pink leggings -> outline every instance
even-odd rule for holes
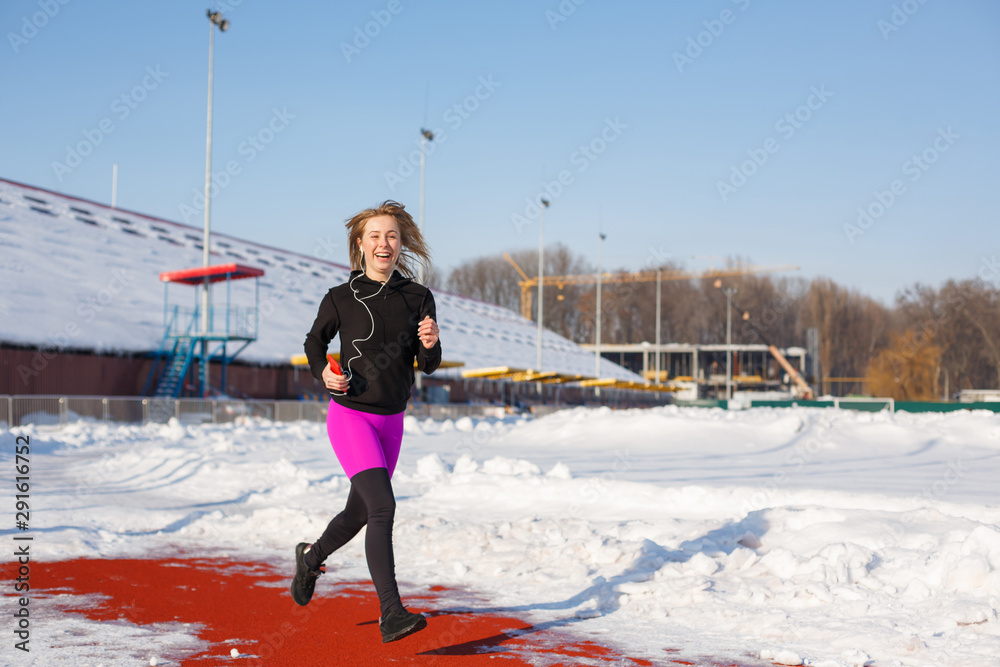
[[[398,459],[403,432],[403,412],[390,415],[381,415],[364,412],[345,407],[331,399],[328,412],[327,423],[328,435],[336,456],[349,479],[361,471],[373,468],[386,468],[391,478]]]

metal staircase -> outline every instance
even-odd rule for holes
[[[183,382],[192,361],[195,344],[193,339],[189,337],[177,337],[173,349],[166,361],[165,369],[157,384],[153,397],[164,398],[174,398],[179,397]]]

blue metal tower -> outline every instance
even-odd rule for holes
[[[164,285],[164,336],[143,390],[143,395],[173,399],[184,393],[191,396],[204,397],[210,394],[211,387],[203,385],[201,378],[209,375],[198,371],[205,369],[212,360],[221,364],[220,392],[225,393],[227,365],[258,336],[259,278],[265,274],[261,269],[233,263],[161,273],[160,278]],[[226,281],[226,299],[224,307],[215,307],[214,299],[210,300],[207,331],[204,326],[196,289],[193,307],[169,303],[169,283],[202,286],[206,281],[212,286],[219,282]],[[231,305],[231,281],[253,277],[255,284],[253,307]],[[234,351],[230,352],[232,345],[239,345]]]

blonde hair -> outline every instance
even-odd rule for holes
[[[419,262],[429,269],[430,265],[430,251],[417,225],[403,205],[390,199],[373,208],[365,209],[346,221],[349,238],[349,251],[351,270],[363,270],[363,252],[359,245],[366,224],[369,219],[380,216],[389,216],[395,219],[399,228],[401,245],[396,267],[403,274],[409,277],[414,277],[414,264]]]

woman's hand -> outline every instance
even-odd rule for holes
[[[418,336],[423,346],[427,349],[433,348],[438,341],[439,328],[436,322],[430,316],[426,316],[420,323],[418,329]]]
[[[325,385],[328,389],[342,393],[347,391],[348,386],[348,381],[345,376],[334,373],[328,362],[322,373],[322,377]]]

